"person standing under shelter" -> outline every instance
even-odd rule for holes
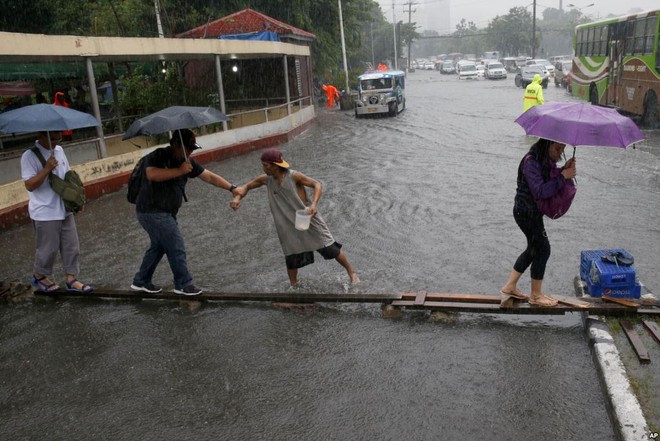
[[[527,247],[517,258],[505,284],[500,291],[501,296],[509,296],[522,300],[528,300],[531,305],[552,307],[557,305],[558,301],[543,294],[542,285],[547,262],[550,256],[551,249],[543,221],[543,215],[537,205],[536,200],[553,197],[570,180],[576,176],[576,166],[574,157],[569,159],[561,169],[560,173],[552,173],[551,169],[555,169],[564,151],[565,144],[541,138],[530,149],[522,159],[518,168],[517,187],[514,202],[513,216],[518,226],[525,235],[527,242]],[[529,298],[517,287],[518,282],[525,271],[530,265],[531,285],[531,290]]]
[[[523,100],[523,112],[527,111],[530,108],[535,106],[544,104],[544,99],[542,89],[542,79],[539,74],[535,74],[531,83],[527,85],[524,95]]]
[[[79,241],[74,214],[66,211],[63,200],[50,186],[48,176],[51,172],[63,179],[69,168],[69,163],[62,147],[56,144],[61,138],[61,132],[39,132],[34,146],[41,154],[47,163],[43,166],[36,153],[31,149],[24,152],[21,158],[21,173],[29,200],[28,209],[36,235],[36,251],[33,275],[30,283],[39,291],[54,292],[60,287],[51,280],[55,258],[60,252],[64,272],[66,276],[66,290],[71,292],[88,293],[93,291],[92,287],[77,280],[76,276],[80,272],[79,255]]]
[[[193,285],[193,279],[188,269],[185,245],[177,220],[177,215],[185,196],[185,187],[189,178],[199,178],[204,182],[237,194],[236,186],[197,163],[190,155],[194,150],[202,148],[197,144],[195,134],[189,128],[174,131],[168,147],[157,149],[145,156],[144,170],[136,203],[136,215],[139,222],[150,238],[150,245],[144,255],[140,268],[133,278],[131,289],[151,293],[162,292],[161,288],[153,284],[152,280],[154,272],[163,256],[167,256],[170,268],[173,274],[175,293],[190,296],[201,294],[202,290]]]
[[[346,270],[351,282],[356,285],[360,280],[348,261],[341,244],[335,241],[326,224],[318,212],[317,206],[322,194],[322,187],[321,183],[297,171],[290,170],[290,165],[284,160],[280,151],[276,148],[269,148],[262,154],[261,160],[264,173],[239,187],[230,204],[234,210],[238,210],[242,199],[249,191],[265,185],[268,192],[269,204],[280,243],[285,256],[287,272],[291,287],[298,285],[298,269],[310,264],[314,263],[314,250],[327,260],[334,259]],[[295,229],[295,211],[305,209],[312,216],[309,228],[303,231]],[[313,188],[313,192],[310,204],[305,187]]]
[[[53,104],[59,106],[68,108],[71,106],[66,99],[64,92],[59,91],[55,93],[54,100]],[[72,139],[73,130],[67,130],[62,132],[62,140],[69,141]]]

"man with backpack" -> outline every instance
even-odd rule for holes
[[[240,194],[236,186],[197,163],[190,155],[194,150],[202,148],[196,143],[195,133],[188,129],[182,129],[174,132],[168,147],[156,149],[142,159],[142,166],[138,165],[129,185],[129,202],[138,182],[140,186],[135,200],[137,220],[150,237],[150,245],[145,253],[139,270],[135,275],[131,286],[133,290],[157,293],[163,290],[152,283],[152,279],[154,272],[162,257],[166,255],[173,274],[175,293],[190,296],[201,294],[202,290],[194,286],[191,275],[188,270],[184,240],[179,228],[176,217],[185,197],[185,187],[189,178],[198,178],[207,183],[228,190],[234,195]]]
[[[61,132],[39,132],[33,149],[28,150],[21,156],[21,172],[25,187],[28,192],[29,203],[28,208],[36,235],[36,253],[31,283],[36,290],[51,293],[61,288],[51,280],[54,263],[58,252],[61,254],[63,269],[66,276],[65,284],[67,291],[81,293],[92,293],[92,287],[77,280],[76,276],[80,270],[79,258],[80,250],[74,213],[67,210],[63,198],[51,188],[49,176],[51,173],[63,179],[69,170],[69,163],[63,149],[58,143],[62,138]],[[39,155],[44,161],[43,165]]]

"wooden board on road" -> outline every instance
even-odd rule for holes
[[[590,303],[578,299],[574,297],[565,296],[561,295],[550,295],[550,297],[556,299],[561,304],[583,308],[588,309],[591,305]]]
[[[650,363],[650,358],[649,353],[642,341],[640,337],[635,330],[632,323],[627,320],[619,320],[619,322],[626,335],[639,359],[640,363]]]
[[[643,320],[642,322],[644,326],[651,334],[654,338],[655,338],[656,342],[660,343],[660,326],[656,323],[652,321],[647,320]]]

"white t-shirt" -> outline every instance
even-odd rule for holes
[[[39,187],[28,193],[29,199],[29,214],[31,219],[37,221],[64,220],[67,214],[62,198],[52,190],[47,177]],[[53,153],[59,165],[52,172],[63,179],[69,168],[69,164],[62,147],[58,145],[52,150],[45,148],[35,141],[35,145],[39,148],[46,161]],[[39,159],[31,149],[23,153],[21,160],[21,174],[24,181],[34,177],[43,167]]]

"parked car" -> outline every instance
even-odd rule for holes
[[[542,82],[541,84],[543,88],[547,88],[549,80],[549,76],[545,72],[542,66],[536,65],[529,65],[521,67],[515,77],[514,81],[516,86],[520,87],[525,88],[531,83],[535,75],[538,74],[542,77]]]
[[[485,73],[486,67],[482,64],[477,64],[476,66],[477,72],[477,76],[478,78],[482,78],[485,77]]]
[[[441,66],[440,69],[440,73],[443,74],[453,74],[457,71],[456,70],[452,61],[444,61]]]
[[[485,67],[485,77],[488,79],[507,79],[507,73],[502,63],[496,62],[489,62]]]
[[[572,61],[560,61],[555,64],[555,73],[554,80],[555,86],[565,88],[567,87],[566,80],[566,75],[571,71],[572,67]]]

